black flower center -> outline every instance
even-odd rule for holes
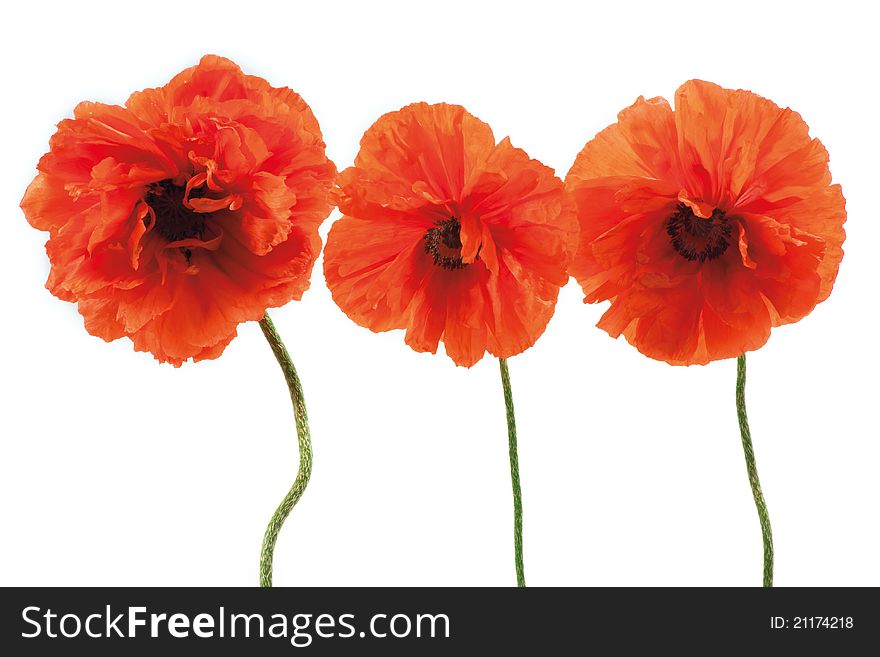
[[[170,178],[162,181],[149,185],[145,200],[150,206],[155,214],[155,223],[154,228],[162,237],[171,242],[197,237],[203,240],[205,229],[205,223],[210,214],[196,212],[184,204],[185,192],[185,186],[176,185]],[[197,188],[190,191],[190,198],[196,198],[200,197],[201,188]],[[144,218],[146,224],[149,218]]]
[[[667,221],[666,230],[674,250],[686,260],[703,262],[713,260],[724,254],[730,244],[733,226],[720,209],[714,209],[710,218],[703,218],[696,216],[688,205],[680,203]]]
[[[438,222],[424,234],[425,252],[431,255],[435,265],[449,270],[461,269],[468,266],[467,262],[463,264],[461,253],[462,244],[460,234],[461,227],[459,218],[452,217],[444,221]]]

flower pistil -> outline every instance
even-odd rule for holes
[[[424,237],[425,245],[425,253],[431,255],[435,265],[449,270],[461,269],[471,264],[463,262],[462,254],[461,227],[459,218],[454,216],[446,220],[438,222],[426,232]]]
[[[680,202],[667,221],[666,230],[674,250],[686,260],[703,262],[713,260],[724,254],[729,246],[732,232],[732,225],[723,210],[717,208],[713,210],[710,217],[704,218],[697,216],[689,205]]]
[[[155,221],[154,228],[158,234],[170,242],[174,242],[195,237],[203,240],[206,221],[210,213],[197,212],[187,202],[186,187],[175,184],[171,178],[149,185],[145,200],[155,214]],[[191,195],[196,197],[198,190],[192,190]],[[144,223],[147,224],[148,217],[144,217]]]

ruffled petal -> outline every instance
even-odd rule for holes
[[[424,252],[423,238],[424,230],[417,226],[375,222],[345,217],[332,225],[324,255],[324,273],[335,302],[353,321],[374,331],[407,328],[411,314],[410,306],[434,266]]]
[[[267,309],[301,297],[308,287],[311,270],[322,246],[317,229],[335,204],[335,167],[327,158],[319,126],[305,102],[289,89],[274,89],[263,79],[244,75],[234,62],[208,55],[196,66],[183,71],[164,87],[133,93],[125,107],[81,102],[72,119],[62,121],[38,167],[40,172],[23,197],[22,207],[31,224],[50,233],[47,251],[52,266],[46,286],[58,297],[78,303],[88,331],[108,340],[129,336],[137,349],[151,352],[160,361],[173,363],[217,357],[235,335],[237,323],[261,319]]]
[[[750,92],[728,90],[696,79],[681,86],[677,93],[672,127],[662,130],[641,101],[583,149],[565,183],[576,205],[581,232],[577,253],[570,269],[585,291],[585,302],[608,300],[612,303],[598,325],[615,337],[622,335],[644,354],[674,364],[686,365],[733,357],[764,345],[773,326],[799,320],[830,293],[841,259],[846,213],[840,187],[831,185],[827,153],[819,141],[810,139],[806,125],[798,115]],[[701,221],[715,221],[713,230],[727,230],[714,253],[684,253],[673,243],[670,218],[683,212],[697,222],[684,230],[698,230]],[[674,141],[657,139],[653,143],[666,154],[651,161],[663,163],[651,169],[633,146],[636,132],[674,137]]]
[[[466,180],[494,149],[495,141],[490,127],[457,105],[417,103],[380,117],[363,136],[355,165],[359,169],[387,171],[411,187],[418,182],[435,198],[450,202],[460,202]]]
[[[675,146],[676,142],[676,130],[672,109],[664,98],[654,98],[647,100],[640,96],[633,105],[618,114],[618,121],[596,135],[578,155],[566,178],[567,185],[573,179],[588,180],[605,177],[618,176],[656,178],[675,178],[679,167]]]
[[[490,128],[457,106],[420,103],[383,116],[365,133],[355,165],[340,175],[342,218],[331,227],[324,259],[325,276],[335,302],[352,320],[375,331],[406,328],[405,342],[415,350],[435,353],[441,340],[449,357],[459,366],[471,367],[486,353],[508,358],[530,347],[543,332],[552,314],[559,288],[568,281],[567,266],[576,247],[577,223],[573,206],[555,173],[504,140],[496,146]]]

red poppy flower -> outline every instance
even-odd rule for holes
[[[578,250],[570,270],[584,288],[586,302],[612,301],[598,325],[614,337],[622,335],[645,355],[677,365],[699,364],[736,356],[764,345],[772,327],[800,320],[829,295],[843,254],[845,204],[840,185],[831,185],[827,151],[818,140],[809,138],[807,126],[798,114],[750,92],[728,90],[707,82],[689,81],[677,90],[674,111],[663,98],[639,99],[582,149],[565,181],[576,202],[581,230]]]
[[[529,348],[543,332],[552,315],[559,289],[568,280],[567,266],[575,246],[576,224],[573,208],[554,172],[511,145],[508,138],[497,144],[490,127],[457,105],[418,103],[382,116],[364,135],[355,165],[340,174],[342,218],[331,227],[324,255],[325,276],[335,301],[353,321],[374,331],[406,329],[405,342],[415,350],[435,353],[440,340],[455,364],[470,367],[486,352],[505,359]]]
[[[152,352],[157,359],[179,366],[185,359],[217,358],[234,336],[239,322],[262,319],[266,309],[300,298],[309,285],[310,273],[321,246],[317,228],[331,211],[335,168],[326,156],[319,126],[304,100],[288,88],[274,88],[261,78],[245,75],[232,61],[207,55],[199,64],[180,73],[165,86],[132,94],[124,107],[85,102],[75,108],[74,118],[62,121],[38,167],[39,173],[25,194],[21,205],[31,225],[51,234],[46,247],[52,265],[47,287],[57,297],[77,303],[88,331],[109,341],[128,335],[137,350]]]

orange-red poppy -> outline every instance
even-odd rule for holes
[[[487,352],[506,359],[534,345],[552,316],[559,289],[569,279],[566,269],[575,246],[577,228],[573,208],[553,170],[534,160],[506,139],[496,144],[491,128],[458,105],[417,103],[383,116],[365,133],[354,166],[339,174],[342,218],[332,225],[324,255],[324,272],[334,300],[353,321],[374,331],[406,329],[405,342],[416,351],[435,353],[440,340],[455,364],[470,367]]]
[[[73,118],[61,122],[21,203],[30,224],[51,234],[46,248],[52,266],[46,287],[59,298],[77,303],[88,331],[107,340],[128,336],[137,350],[152,352],[158,360],[172,363],[218,357],[235,335],[238,323],[263,318],[266,309],[300,298],[309,285],[310,272],[322,245],[317,230],[332,208],[335,167],[327,158],[319,126],[307,104],[291,89],[271,87],[264,79],[245,75],[232,61],[206,55],[197,66],[184,70],[163,87],[134,93],[123,107],[83,101],[76,107]]]
[[[826,148],[808,135],[808,127],[798,114],[746,90],[731,91],[696,79],[683,84],[676,93],[674,111],[663,98],[641,98],[618,115],[618,121],[598,134],[578,155],[565,183],[576,201],[581,229],[578,250],[570,269],[585,291],[585,302],[612,301],[598,325],[614,337],[622,335],[646,356],[678,365],[703,364],[757,349],[768,340],[771,327],[798,321],[829,296],[843,255],[845,203],[840,186],[831,184]]]

